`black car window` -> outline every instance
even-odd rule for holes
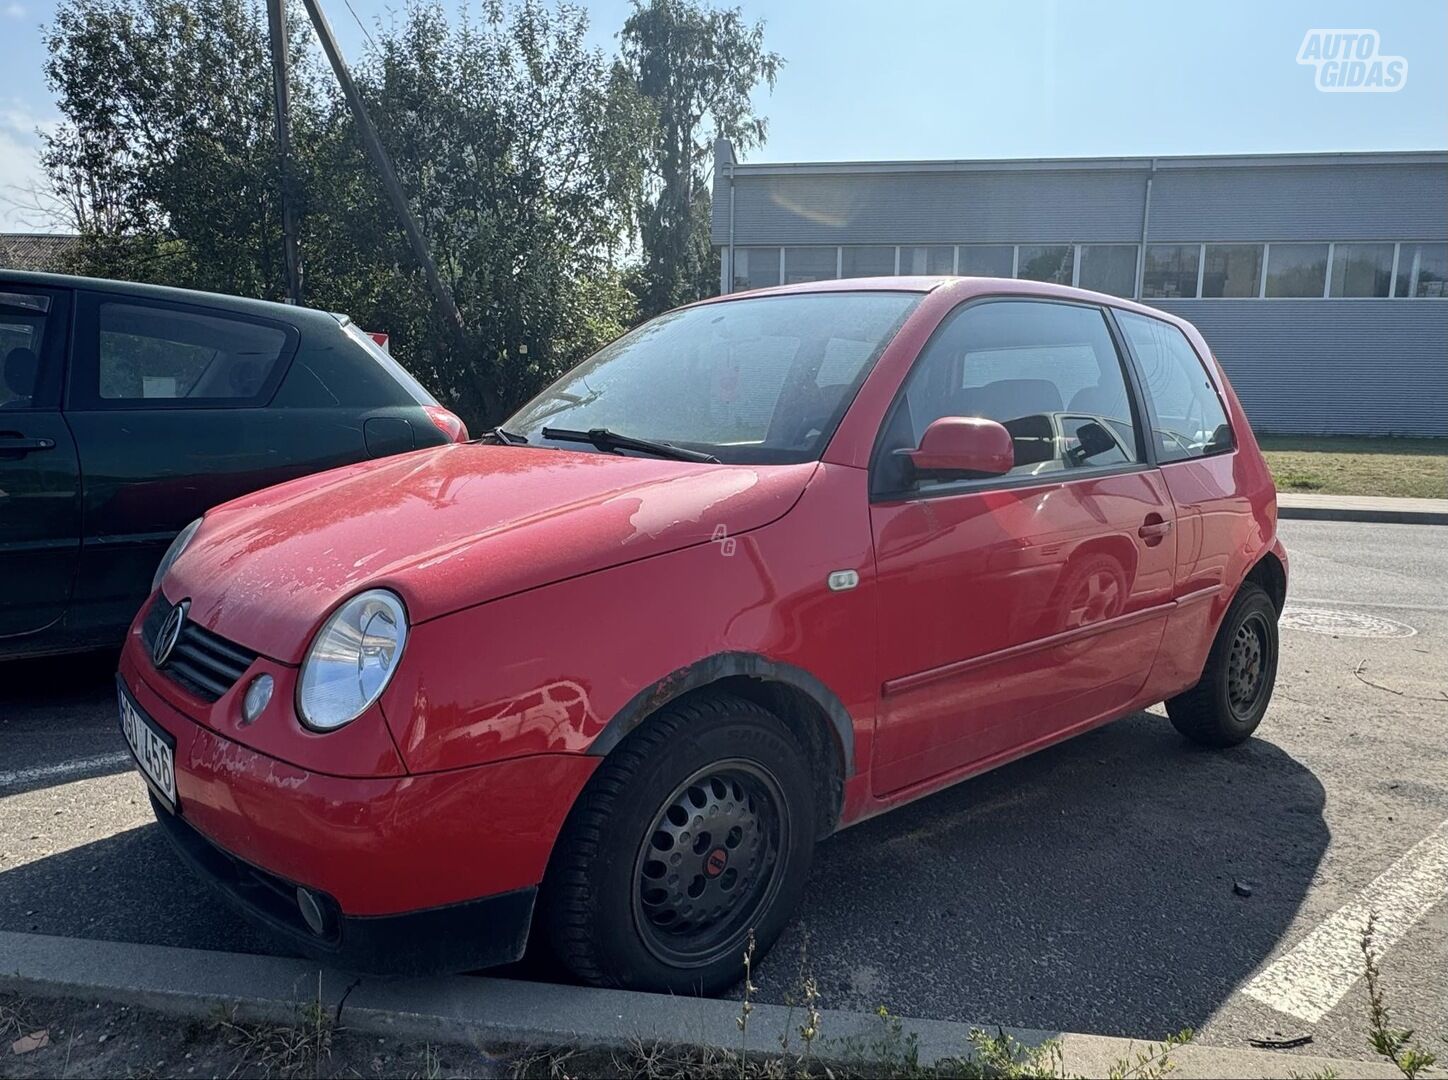
[[[50,296],[14,291],[0,287],[0,410],[30,409],[42,403],[38,392],[40,388],[41,361],[48,341],[47,328],[52,302]]]
[[[1180,329],[1162,320],[1119,310],[1115,316],[1136,358],[1146,395],[1154,412],[1157,459],[1165,463],[1232,449],[1235,441],[1222,404],[1201,359]]]
[[[272,376],[288,345],[288,334],[279,327],[216,315],[123,301],[102,301],[98,306],[97,390],[99,398],[106,403],[190,402],[213,405],[257,403],[272,384]]]
[[[927,426],[946,416],[980,417],[1000,422],[1012,436],[1015,463],[1009,478],[1059,473],[1083,468],[1120,466],[1144,461],[1136,420],[1121,361],[1102,310],[1096,307],[1052,302],[1003,300],[967,305],[949,317],[927,345],[910,373],[890,421],[878,463],[874,491],[894,492],[906,486],[898,458],[888,451],[917,446]],[[924,481],[926,485],[959,481]]]

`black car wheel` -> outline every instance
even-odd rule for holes
[[[1167,702],[1168,715],[1179,732],[1192,741],[1211,747],[1226,747],[1243,742],[1255,731],[1268,707],[1275,682],[1278,659],[1278,612],[1266,592],[1253,582],[1244,583],[1231,604],[1214,641],[1202,677],[1196,686]]]
[[[666,708],[621,744],[601,765],[572,812],[557,845],[544,888],[540,922],[556,954],[577,977],[593,984],[672,993],[712,993],[731,985],[743,975],[743,955],[752,930],[759,956],[774,943],[797,903],[808,871],[815,829],[813,780],[804,752],[786,726],[759,705],[727,695],[702,694]]]

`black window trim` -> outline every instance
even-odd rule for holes
[[[46,337],[42,344],[37,380],[30,407],[0,414],[18,416],[27,413],[60,411],[71,358],[72,329],[75,306],[74,290],[0,279],[0,291],[49,297],[52,305],[47,314]]]
[[[76,292],[73,343],[65,390],[65,410],[79,412],[102,411],[146,411],[164,409],[216,410],[259,409],[270,405],[285,378],[299,347],[301,334],[295,325],[277,320],[221,307],[159,299],[120,292],[95,290]],[[166,398],[104,398],[99,392],[99,310],[103,303],[120,303],[251,324],[281,331],[285,336],[281,351],[260,391],[252,397]]]
[[[1166,319],[1130,308],[1107,304],[1107,316],[1132,371],[1137,397],[1146,410],[1149,426],[1142,434],[1146,439],[1149,460],[1157,467],[1171,465],[1234,453],[1239,449],[1238,435],[1216,374],[1212,366],[1204,360],[1189,336],[1176,324]],[[1159,322],[1177,332],[1186,343],[1199,364],[1215,394],[1231,436],[1231,444],[1213,449],[1205,449],[1201,454],[1161,461],[1157,451],[1155,432],[1167,429],[1160,426],[1154,403],[1146,390],[1140,374],[1140,360],[1117,319],[1118,311]]]
[[[1000,490],[1059,485],[1082,479],[1093,479],[1150,471],[1157,467],[1154,442],[1142,424],[1150,416],[1145,411],[1145,399],[1135,362],[1109,305],[1099,302],[1013,292],[984,294],[964,300],[945,314],[919,350],[901,381],[879,425],[869,460],[868,490],[871,504],[898,503]],[[875,490],[879,459],[884,451],[884,440],[912,375],[940,334],[964,309],[983,304],[1005,302],[1048,303],[1094,310],[1101,314],[1115,349],[1125,383],[1137,440],[1137,454],[1145,460],[1124,464],[1080,467],[1058,473],[956,480],[923,489]]]

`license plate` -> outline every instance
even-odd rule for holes
[[[174,811],[177,805],[174,769],[174,739],[154,724],[134,703],[125,689],[118,685],[118,697],[121,728],[141,772],[169,809]]]

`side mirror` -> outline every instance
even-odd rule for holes
[[[1005,427],[995,421],[982,418],[950,416],[937,419],[929,425],[921,437],[919,448],[895,451],[909,461],[916,478],[951,479],[997,476],[1010,472],[1014,465],[1014,448],[1011,436]]]

